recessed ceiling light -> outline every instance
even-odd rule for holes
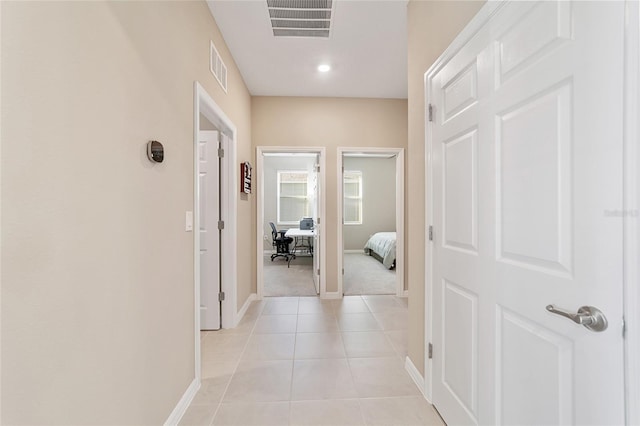
[[[317,69],[318,69],[319,72],[326,72],[330,71],[331,67],[329,65],[325,64],[320,64],[322,65],[319,65]]]

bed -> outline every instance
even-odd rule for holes
[[[365,253],[370,255],[381,261],[384,266],[389,269],[395,268],[396,254],[396,232],[379,232],[370,237],[364,248]]]

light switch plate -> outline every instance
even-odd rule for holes
[[[193,212],[191,211],[186,211],[185,220],[185,231],[188,232],[192,232],[193,230]]]

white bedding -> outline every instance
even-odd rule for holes
[[[380,232],[373,235],[367,242],[364,248],[365,252],[371,250],[380,256],[383,260],[383,265],[387,268],[391,268],[396,258],[396,232]]]

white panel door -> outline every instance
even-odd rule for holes
[[[200,322],[202,330],[215,330],[220,329],[220,303],[219,299],[220,287],[220,232],[218,228],[218,221],[220,217],[220,166],[218,154],[219,140],[219,133],[215,131],[200,131],[198,149],[199,185],[200,253]]]
[[[430,125],[434,240],[432,244],[433,326],[433,402],[448,424],[554,425],[559,424],[623,424],[622,249],[622,220],[606,212],[622,211],[622,140],[624,4],[611,2],[513,2],[502,5],[483,28],[428,78],[429,101],[433,106],[433,121]],[[545,309],[551,304],[574,313],[583,305],[596,306],[609,320],[608,329],[597,333]]]

